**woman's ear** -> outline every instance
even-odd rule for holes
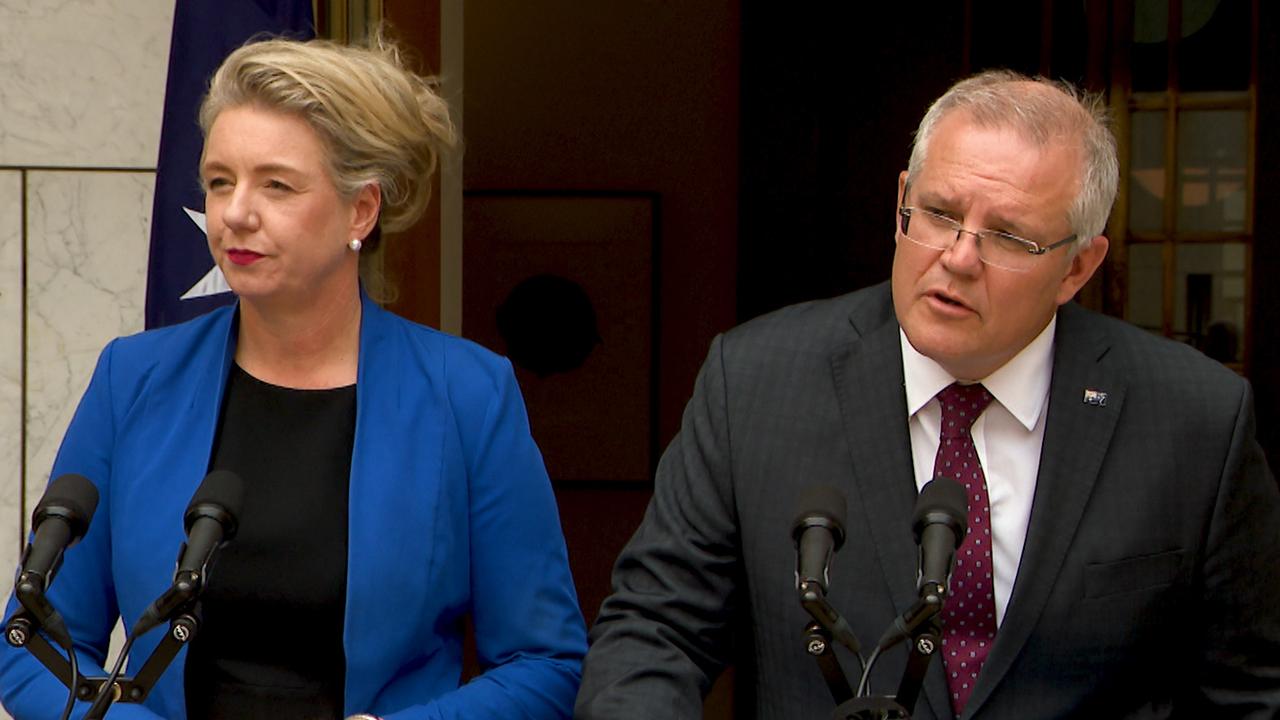
[[[352,202],[353,215],[352,216],[350,237],[363,239],[368,236],[376,224],[380,213],[381,201],[380,185],[375,182],[369,182],[362,186],[357,192]]]

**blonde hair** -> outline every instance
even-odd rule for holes
[[[230,54],[216,72],[199,110],[199,123],[206,138],[217,115],[230,107],[253,105],[300,116],[318,133],[328,150],[328,163],[333,182],[342,196],[351,199],[364,184],[377,183],[381,191],[380,227],[390,232],[404,231],[420,218],[429,202],[431,178],[442,152],[456,144],[456,133],[434,79],[421,76],[406,68],[400,49],[377,29],[368,48],[342,45],[325,40],[298,41],[275,38],[248,42]]]
[[[925,163],[933,131],[944,116],[954,110],[964,110],[979,126],[1011,128],[1039,146],[1061,138],[1078,143],[1082,163],[1077,194],[1068,212],[1070,226],[1078,238],[1076,248],[1087,244],[1104,231],[1117,190],[1119,174],[1116,141],[1110,129],[1106,109],[1100,97],[1081,92],[1069,83],[1029,77],[1009,70],[991,70],[958,82],[931,105],[916,131],[908,168],[908,179],[916,177]]]

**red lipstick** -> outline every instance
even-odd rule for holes
[[[246,250],[236,249],[226,251],[228,259],[235,264],[245,266],[252,264],[263,257],[261,254]]]

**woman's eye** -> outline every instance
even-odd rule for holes
[[[266,187],[272,190],[285,191],[291,191],[292,189],[290,186],[283,182],[278,180],[270,180],[266,183]]]

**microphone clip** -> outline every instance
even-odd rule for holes
[[[853,653],[860,655],[860,645],[851,627],[826,598],[824,590],[820,583],[811,581],[801,581],[798,590],[799,601],[802,607],[814,620],[819,626]]]
[[[925,626],[937,618],[941,611],[943,602],[943,594],[939,592],[922,592],[919,599],[889,626],[877,645],[878,650],[882,652],[892,647],[906,638],[916,636],[922,633],[928,633],[933,629]]]
[[[171,620],[181,613],[190,613],[190,608],[204,590],[210,559],[206,557],[198,570],[190,570],[179,567],[175,572],[174,580],[170,587],[149,606],[139,618],[130,633],[138,637],[164,622]],[[187,543],[181,546],[178,556],[179,564],[187,549]]]

